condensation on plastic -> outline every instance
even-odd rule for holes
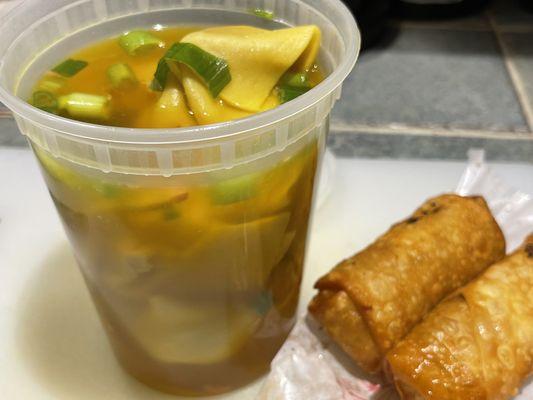
[[[319,136],[327,129],[327,118],[335,102],[340,96],[342,83],[355,64],[360,46],[360,38],[355,21],[346,7],[337,0],[79,0],[26,0],[0,19],[0,99],[13,111],[20,130],[33,144],[41,147],[57,157],[107,172],[127,173],[149,175],[171,175],[227,168],[261,158],[274,152],[279,152],[306,135]],[[213,24],[252,23],[262,26],[265,21],[251,15],[249,11],[258,8],[273,11],[277,21],[290,25],[317,24],[323,33],[321,59],[329,75],[321,84],[302,96],[273,110],[232,122],[188,128],[159,130],[107,127],[70,120],[43,112],[27,104],[23,99],[28,97],[33,77],[51,67],[70,50],[93,41],[166,16],[168,24],[197,24],[207,20]],[[178,18],[168,20],[170,14]]]

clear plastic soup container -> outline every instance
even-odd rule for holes
[[[151,386],[172,393],[198,395],[221,393],[247,383],[263,374],[293,325],[298,301],[315,177],[328,131],[329,112],[340,95],[342,83],[355,64],[359,49],[359,34],[352,16],[339,0],[26,0],[0,19],[0,98],[14,113],[19,128],[31,143],[72,245],[81,270],[120,363],[132,375]],[[306,94],[271,111],[226,123],[182,129],[133,129],[109,127],[73,121],[43,112],[25,103],[37,78],[74,51],[91,43],[139,27],[155,26],[245,24],[271,28],[287,25],[317,24],[323,33],[320,63],[328,77]],[[249,13],[256,8],[273,11],[276,21],[267,21]]]

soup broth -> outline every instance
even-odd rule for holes
[[[48,89],[50,82],[57,83],[53,95],[58,98],[74,93],[85,93],[109,98],[110,116],[104,119],[72,116],[66,111],[61,109],[56,112],[64,117],[113,126],[136,128],[175,128],[204,124],[202,118],[195,118],[194,112],[189,109],[181,109],[176,105],[181,101],[186,102],[172,87],[162,93],[151,88],[158,62],[165,54],[172,43],[178,42],[187,35],[202,29],[198,27],[175,27],[163,29],[153,29],[148,32],[160,40],[161,45],[135,55],[128,54],[121,46],[118,38],[111,38],[83,49],[70,56],[70,60],[83,60],[87,66],[73,76],[65,78],[52,71],[44,75],[35,86],[34,93]],[[126,65],[131,69],[136,82],[115,87],[109,78],[108,70],[114,65]],[[305,72],[309,87],[316,86],[323,78],[320,68],[315,64],[304,72],[293,67],[292,73]],[[275,92],[269,101],[262,110],[277,107],[280,103]],[[212,122],[220,122],[246,116],[247,114],[232,113]],[[224,100],[217,99],[217,103],[224,104]]]

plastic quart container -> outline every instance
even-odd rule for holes
[[[13,111],[20,130],[31,144],[65,228],[81,270],[119,362],[133,376],[152,387],[175,394],[206,395],[225,392],[248,383],[263,374],[292,327],[297,308],[315,180],[328,131],[329,112],[340,95],[342,83],[356,63],[360,42],[357,27],[348,9],[339,0],[26,0],[0,18],[0,99]],[[40,111],[26,102],[38,77],[75,51],[91,43],[136,28],[156,26],[252,25],[269,28],[291,25],[317,24],[322,32],[322,48],[319,61],[327,76],[322,83],[305,94],[273,110],[226,123],[178,129],[127,129],[77,122]],[[260,19],[249,10],[265,9],[274,12],[274,20]]]

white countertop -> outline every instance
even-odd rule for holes
[[[8,11],[16,5],[20,0],[0,0],[0,12],[2,12],[3,13]]]
[[[121,371],[114,359],[71,253],[66,239],[34,160],[29,150],[0,148],[0,341],[0,390],[4,399],[61,400],[118,400],[177,399],[153,391],[136,382]],[[318,276],[330,269],[335,263],[366,245],[393,223],[409,214],[426,198],[447,191],[453,191],[464,168],[465,163],[451,162],[339,159],[332,184],[331,195],[315,215],[303,287],[303,304],[307,303],[312,293],[312,285]],[[508,183],[528,193],[533,193],[533,165],[498,164],[493,167]],[[222,399],[253,399],[258,387],[258,383]]]

